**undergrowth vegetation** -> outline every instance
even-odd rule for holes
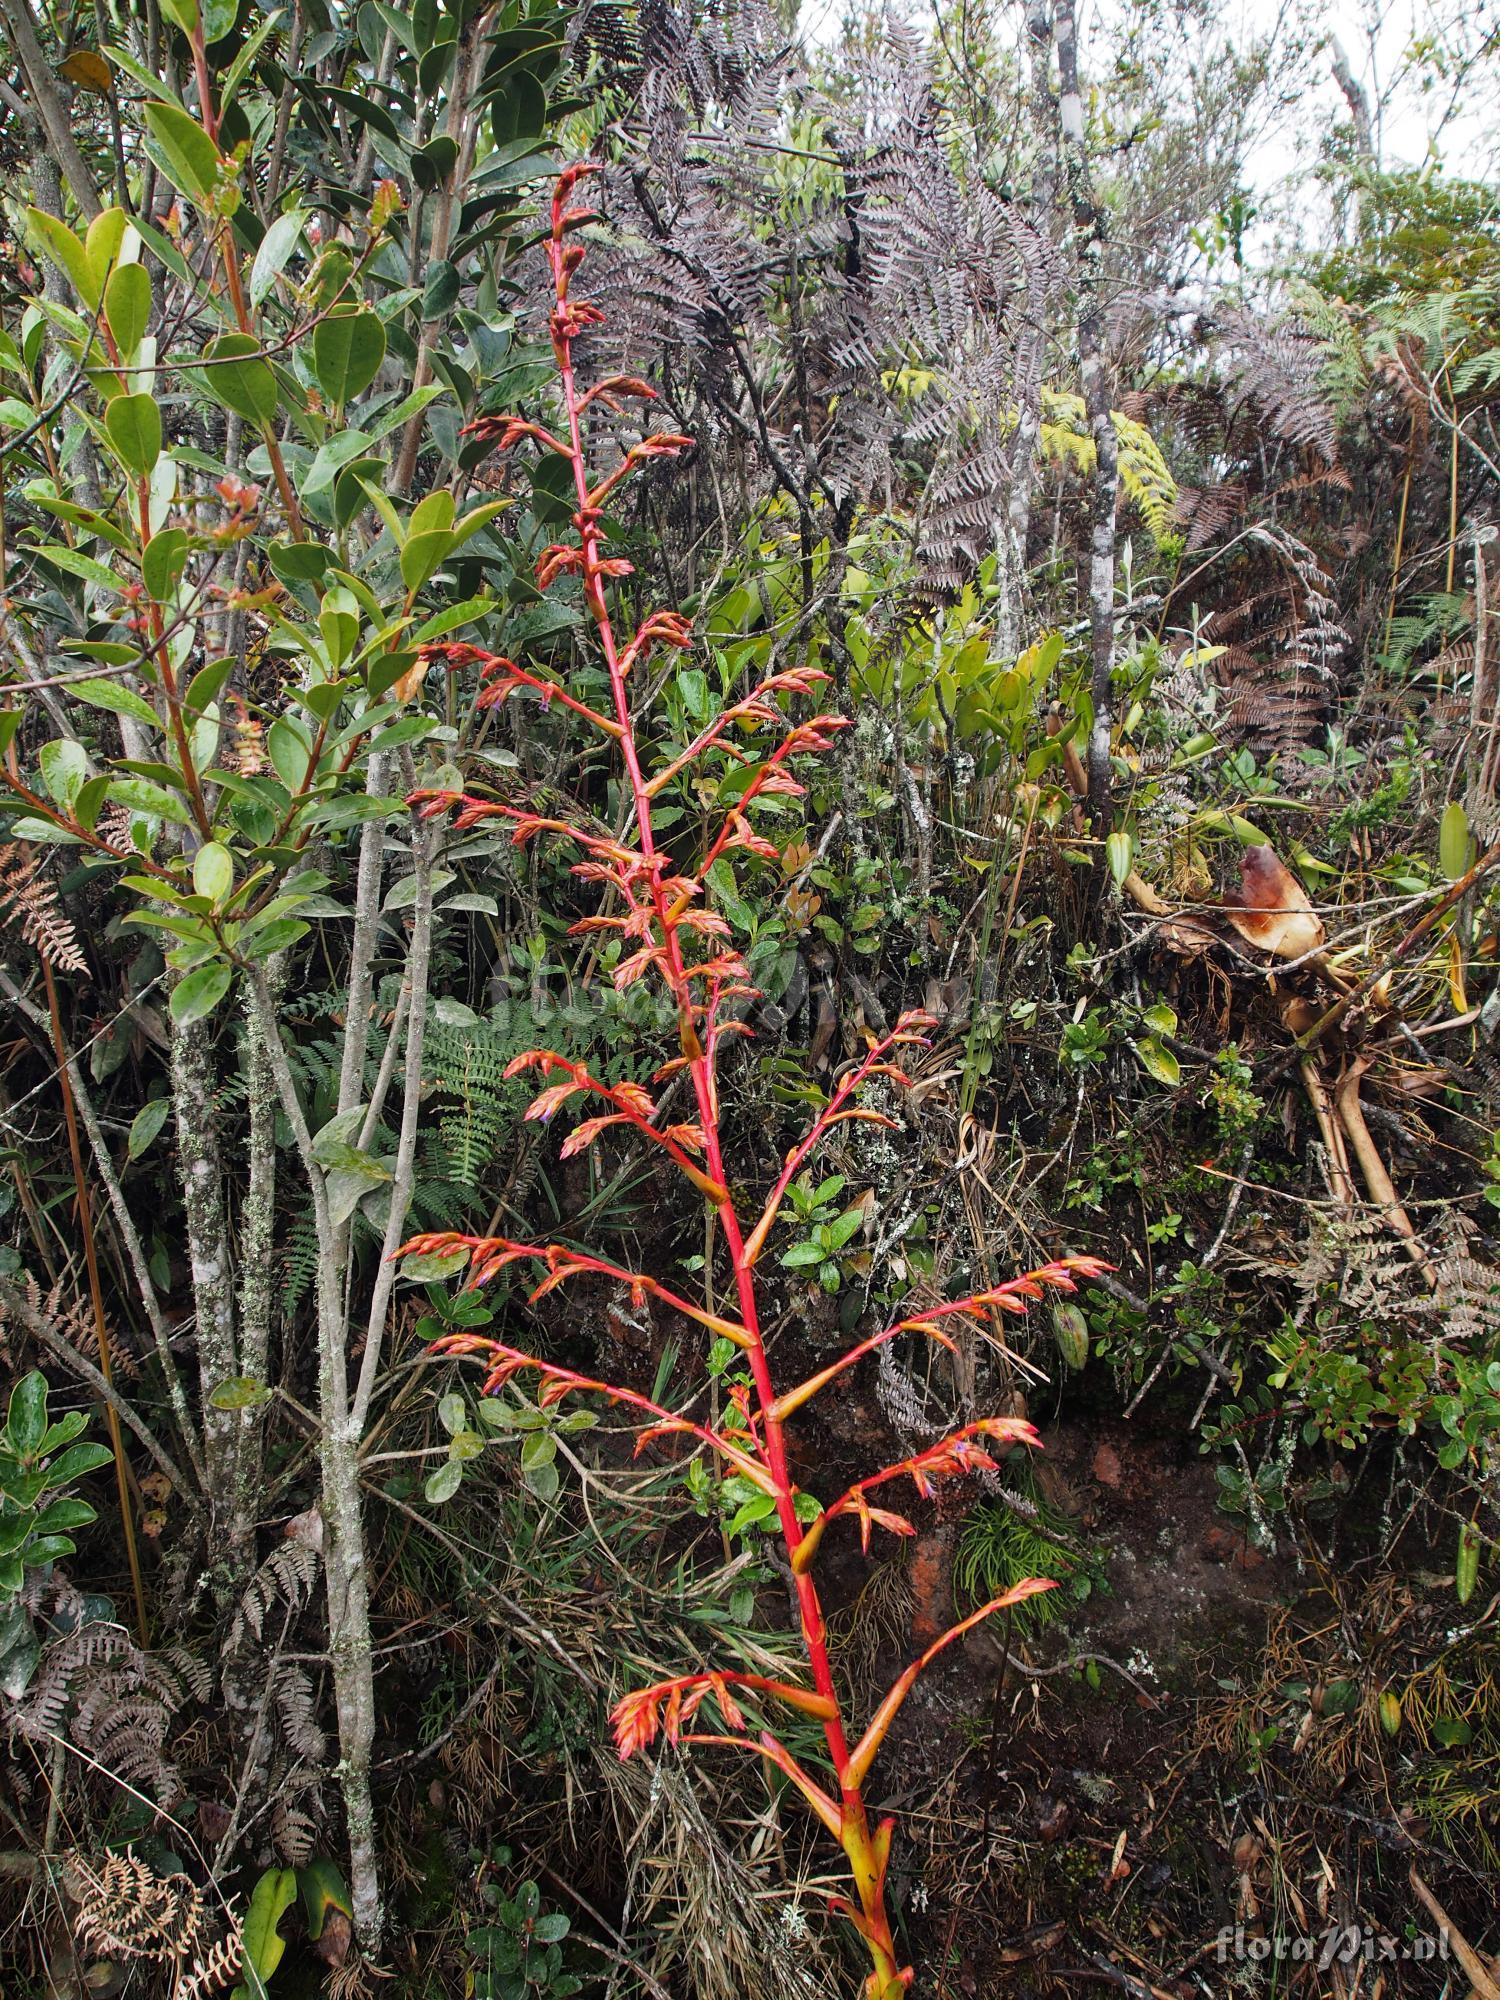
[[[1495,110],[1494,37],[1435,7],[1377,103],[1316,20],[1233,34],[1208,1],[1080,24],[1073,7],[862,14],[804,35],[786,6],[211,0],[0,1],[0,1006],[0,1351],[8,1376],[0,1441],[0,1960],[17,1995],[565,1995],[694,2000],[1109,1991],[1427,1996],[1499,1987],[1500,1543],[1500,633],[1500,230],[1491,165],[1444,140]],[[1289,207],[1260,214],[1267,128],[1304,139]],[[1418,99],[1440,126],[1420,172],[1380,150]]]

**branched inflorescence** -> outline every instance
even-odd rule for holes
[[[893,1122],[856,1099],[871,1079],[907,1082],[893,1052],[921,1042],[931,1017],[908,1013],[843,1075],[802,1140],[788,1153],[755,1217],[744,1215],[723,1163],[718,1067],[726,1038],[749,1033],[735,1006],[755,996],[745,962],[733,948],[726,919],[707,902],[709,869],[735,849],[776,860],[778,851],[751,824],[757,799],[802,791],[790,768],[797,756],[823,751],[845,719],[826,713],[792,724],[786,707],[828,678],[810,667],[779,672],[727,707],[685,748],[645,770],[628,688],[632,672],[654,648],[690,646],[688,621],[672,610],[651,612],[623,645],[614,631],[605,587],[630,566],[604,552],[603,500],[644,461],[689,450],[691,439],[660,432],[630,446],[609,475],[591,480],[581,420],[591,404],[652,397],[649,384],[614,376],[581,393],[575,379],[573,344],[601,315],[570,291],[584,249],[569,234],[592,216],[568,204],[585,167],[571,168],[557,182],[548,251],[556,294],[550,322],[567,435],[512,417],[485,418],[473,429],[501,450],[526,441],[567,461],[576,487],[575,540],[543,551],[536,578],[543,589],[563,575],[579,578],[609,678],[612,713],[600,712],[546,677],[465,644],[430,645],[425,657],[453,668],[479,665],[486,706],[524,690],[566,707],[618,747],[633,808],[633,831],[616,837],[461,792],[421,793],[427,814],[453,813],[461,829],[496,817],[509,822],[517,845],[547,833],[573,842],[583,854],[573,873],[612,892],[607,911],[574,924],[575,932],[612,932],[622,941],[615,986],[653,978],[675,1011],[680,1051],[653,1075],[653,1084],[686,1073],[694,1115],[669,1123],[646,1086],[603,1082],[580,1063],[543,1049],[519,1055],[507,1074],[536,1071],[544,1085],[526,1115],[546,1121],[577,1100],[590,1109],[562,1148],[574,1154],[617,1125],[665,1153],[712,1207],[734,1272],[735,1310],[716,1311],[649,1276],[568,1246],[441,1233],[413,1238],[399,1254],[466,1253],[472,1286],[520,1263],[541,1269],[533,1301],[575,1277],[592,1276],[626,1287],[637,1305],[651,1295],[742,1351],[747,1377],[717,1424],[693,1423],[631,1390],[593,1379],[476,1333],[445,1336],[440,1351],[483,1358],[489,1394],[524,1371],[538,1378],[543,1406],[575,1393],[597,1394],[642,1412],[641,1443],[665,1433],[689,1434],[773,1503],[793,1576],[810,1687],[727,1670],[683,1676],[627,1694],[611,1717],[620,1755],[628,1758],[656,1741],[734,1744],[760,1755],[787,1777],[847,1855],[855,1895],[840,1904],[870,1953],[865,2000],[898,2000],[913,1976],[898,1963],[884,1887],[894,1820],[871,1826],[862,1789],[876,1754],[917,1675],[947,1645],[993,1613],[1053,1585],[1027,1578],[945,1633],[899,1676],[860,1735],[854,1736],[835,1682],[813,1566],[827,1527],[843,1516],[856,1521],[866,1550],[874,1528],[911,1536],[912,1522],[869,1497],[906,1478],[926,1498],[939,1480],[995,1466],[992,1448],[1037,1444],[1034,1428],[1018,1418],[993,1418],[966,1425],[923,1451],[858,1481],[805,1524],[788,1466],[784,1426],[802,1405],[887,1342],[913,1332],[952,1346],[950,1327],[1012,1310],[1103,1268],[1092,1258],[1063,1259],[993,1288],[898,1319],[798,1385],[777,1391],[764,1343],[757,1264],[796,1173],[833,1128],[850,1121]],[[690,869],[657,843],[652,800],[712,748],[742,765],[716,831]],[[744,1713],[743,1698],[787,1705],[822,1725],[833,1782],[825,1783]],[[722,1727],[714,1732],[688,1728],[711,1697]],[[748,752],[744,739],[758,730],[780,734],[772,749]]]

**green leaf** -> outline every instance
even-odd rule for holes
[[[769,1495],[757,1492],[742,1504],[728,1524],[727,1532],[731,1537],[744,1532],[750,1527],[770,1518],[775,1511],[775,1500]]]
[[[144,779],[131,777],[111,780],[108,796],[111,802],[123,806],[130,812],[143,814],[181,824],[189,823],[190,815],[184,803],[173,793],[161,786]]]
[[[89,1419],[82,1411],[66,1412],[61,1419],[50,1423],[39,1447],[39,1455],[46,1456],[57,1451],[83,1432]]]
[[[1471,841],[1469,819],[1463,804],[1455,799],[1446,807],[1440,822],[1438,849],[1440,868],[1448,882],[1456,882],[1466,873],[1470,862]]]
[[[241,937],[241,953],[250,962],[259,962],[289,947],[308,934],[310,927],[306,922],[291,917],[249,926]]]
[[[217,841],[209,841],[200,848],[193,859],[193,880],[195,893],[215,904],[223,903],[232,890],[234,881],[234,864],[229,849]]]
[[[161,1130],[169,1114],[170,1098],[163,1096],[146,1101],[132,1121],[127,1141],[127,1157],[132,1160],[139,1158],[148,1150]]]
[[[214,339],[204,351],[203,361],[210,364],[202,370],[202,378],[212,395],[241,417],[263,427],[273,422],[280,402],[275,374],[263,357],[260,342],[249,334],[232,332]]]
[[[387,110],[367,94],[336,86],[326,86],[320,93],[320,97],[340,106],[361,127],[369,127],[394,144],[402,145],[400,129]]]
[[[783,1268],[796,1269],[811,1267],[823,1261],[824,1252],[818,1244],[810,1242],[802,1242],[793,1245],[781,1255],[780,1262]]]
[[[129,223],[127,213],[120,206],[111,206],[101,212],[90,221],[84,239],[85,252],[88,260],[95,305],[105,296],[108,278],[122,260],[122,252]]]
[[[422,322],[430,322],[442,318],[453,306],[459,297],[460,279],[456,266],[448,260],[437,260],[427,271],[420,312]]]
[[[275,720],[267,734],[267,749],[277,774],[290,792],[299,793],[306,779],[311,758],[311,742],[300,726],[289,717],[283,716]]]
[[[50,1461],[45,1473],[46,1490],[59,1488],[104,1467],[112,1462],[112,1454],[107,1446],[91,1443],[78,1443]]]
[[[1127,831],[1115,831],[1110,834],[1106,842],[1106,858],[1111,875],[1117,886],[1123,884],[1131,869],[1133,858],[1133,839]]]
[[[118,716],[132,716],[150,728],[159,728],[156,712],[148,700],[130,688],[123,688],[117,680],[74,680],[67,693],[79,702],[88,702],[89,708],[106,708]]]
[[[416,592],[439,567],[454,545],[455,537],[451,530],[440,529],[411,535],[402,549],[400,560],[402,580],[408,592]]]
[[[161,12],[186,36],[191,37],[198,26],[200,19],[197,0],[161,0]]]
[[[544,1503],[552,1500],[559,1490],[560,1480],[555,1464],[549,1462],[539,1466],[525,1475],[525,1483],[530,1493]]]
[[[284,583],[301,582],[319,582],[333,558],[331,551],[320,544],[310,541],[302,543],[286,542],[272,543],[267,551],[273,573]]]
[[[231,1412],[259,1407],[271,1399],[271,1391],[264,1382],[250,1376],[238,1376],[226,1379],[215,1386],[209,1394],[209,1402],[215,1409]]]
[[[252,306],[259,306],[269,292],[299,243],[306,224],[306,211],[294,209],[277,217],[267,230],[253,260],[249,281],[249,298]]]
[[[312,496],[334,485],[337,474],[343,467],[369,453],[372,442],[365,433],[357,429],[344,429],[338,431],[321,447],[299,479],[299,487],[304,496]]]
[[[180,1026],[188,1025],[206,1016],[216,1008],[228,992],[233,980],[233,967],[222,961],[214,961],[185,975],[173,989],[169,1005],[170,1017]]]
[[[284,9],[277,8],[270,11],[240,49],[224,75],[220,87],[220,113],[221,121],[230,108],[240,84],[259,54],[265,42],[283,19]]]
[[[455,1252],[418,1254],[407,1258],[401,1266],[401,1277],[411,1282],[434,1282],[444,1280],[463,1267],[467,1259],[467,1251],[460,1250]]]
[[[134,354],[148,326],[152,301],[150,276],[139,262],[116,266],[105,289],[105,315],[112,335],[122,357],[128,361]]]
[[[149,595],[156,603],[165,603],[170,600],[184,571],[189,548],[187,532],[179,527],[168,527],[155,534],[147,544],[142,556],[142,577]]]
[[[462,1483],[462,1462],[449,1458],[427,1478],[424,1487],[425,1496],[432,1505],[441,1504],[452,1498]]]
[[[162,427],[160,408],[152,395],[138,394],[115,397],[107,407],[104,420],[107,437],[126,472],[138,479],[148,478],[161,455]]]
[[[337,1867],[325,1857],[315,1857],[297,1872],[302,1897],[309,1941],[316,1943],[322,1935],[328,1914],[332,1909],[352,1918],[352,1899],[344,1879]]]
[[[88,760],[82,746],[69,737],[45,743],[37,756],[44,784],[53,802],[66,809],[71,806],[88,775]]]
[[[83,242],[63,223],[33,206],[27,210],[28,224],[43,253],[69,280],[80,299],[91,311],[98,307],[100,295],[94,284],[88,257]]]
[[[295,1870],[271,1868],[265,1871],[255,1885],[244,1922],[241,1971],[249,1975],[248,1980],[235,1988],[235,2000],[260,2000],[266,1982],[279,1964],[285,1949],[285,1941],[279,1934],[279,1922],[297,1894],[297,1879]]]
[[[457,160],[458,150],[456,141],[448,134],[441,134],[410,153],[411,173],[419,188],[432,193],[452,172]]]
[[[61,1557],[75,1552],[76,1544],[66,1535],[32,1536],[23,1552],[23,1561],[26,1568],[39,1568]]]
[[[1146,1037],[1136,1044],[1137,1053],[1143,1067],[1158,1081],[1169,1086],[1175,1086],[1181,1082],[1180,1065],[1176,1056],[1160,1042],[1153,1037]]]
[[[826,1247],[835,1250],[843,1249],[864,1222],[864,1210],[857,1207],[846,1212],[833,1222],[824,1226],[823,1233]]]
[[[210,204],[219,172],[219,155],[198,121],[176,104],[153,102],[144,105],[142,114],[169,177],[178,190],[206,207]]]
[[[556,1440],[549,1431],[537,1431],[527,1437],[521,1448],[520,1461],[523,1473],[529,1474],[552,1464],[556,1457],[557,1447]]]
[[[5,1434],[7,1447],[16,1457],[27,1458],[37,1451],[47,1430],[48,1383],[40,1371],[32,1370],[22,1377],[10,1394]]]
[[[1478,1578],[1481,1537],[1476,1521],[1461,1523],[1455,1570],[1455,1594],[1460,1605],[1466,1605],[1473,1595]]]
[[[386,354],[386,330],[376,314],[365,308],[336,308],[314,330],[312,345],[312,367],[318,385],[329,401],[341,409],[373,381]]]

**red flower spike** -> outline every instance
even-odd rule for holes
[[[912,1012],[840,1073],[827,1101],[782,1164],[758,1217],[748,1228],[725,1172],[717,1063],[726,1039],[752,1032],[730,1009],[754,990],[709,873],[720,856],[741,851],[779,868],[778,848],[752,821],[756,800],[800,795],[799,759],[825,754],[848,719],[828,712],[794,721],[792,711],[828,679],[812,666],[783,669],[720,710],[682,751],[644,774],[627,676],[657,648],[686,650],[693,641],[687,618],[669,608],[647,614],[624,646],[613,635],[607,585],[632,571],[627,560],[605,554],[604,498],[646,460],[684,453],[692,441],[676,431],[653,432],[623,448],[606,476],[592,471],[579,439],[587,410],[653,394],[636,376],[606,376],[585,392],[576,383],[574,341],[604,318],[596,304],[569,295],[588,245],[567,233],[594,218],[570,199],[592,162],[558,177],[546,250],[553,283],[550,326],[566,422],[555,431],[514,416],[480,419],[469,432],[508,449],[527,439],[568,459],[576,498],[572,540],[545,548],[536,567],[539,586],[577,574],[610,688],[602,711],[515,663],[455,640],[423,648],[423,659],[480,668],[484,706],[523,688],[578,715],[619,744],[627,807],[618,838],[569,821],[452,790],[413,795],[414,810],[453,813],[458,827],[504,817],[518,846],[547,831],[568,837],[582,853],[573,876],[606,889],[614,902],[575,923],[576,934],[612,934],[630,946],[612,972],[617,987],[657,980],[677,1022],[681,1049],[655,1073],[688,1086],[684,1115],[658,1128],[656,1102],[635,1084],[607,1085],[555,1051],[527,1050],[510,1068],[542,1081],[529,1115],[545,1120],[577,1096],[595,1100],[562,1144],[568,1156],[582,1151],[613,1125],[664,1149],[710,1205],[733,1271],[735,1303],[721,1311],[582,1249],[439,1232],[412,1239],[400,1254],[459,1252],[473,1287],[525,1262],[536,1274],[532,1300],[583,1276],[622,1286],[634,1302],[654,1298],[740,1349],[746,1373],[731,1385],[722,1425],[712,1430],[619,1386],[594,1381],[474,1333],[456,1332],[435,1344],[438,1354],[478,1358],[492,1391],[533,1372],[544,1408],[584,1391],[637,1411],[637,1449],[654,1439],[693,1437],[774,1504],[796,1583],[797,1615],[812,1684],[807,1690],[710,1669],[625,1695],[611,1717],[618,1750],[627,1757],[658,1740],[732,1745],[763,1757],[785,1775],[849,1859],[856,1887],[847,1914],[870,1954],[866,2000],[888,2000],[912,1981],[897,1956],[885,1894],[893,1822],[871,1826],[861,1788],[898,1708],[926,1663],[980,1619],[1048,1585],[1031,1579],[947,1632],[898,1678],[853,1748],[830,1669],[826,1627],[811,1569],[828,1522],[852,1517],[866,1546],[875,1530],[910,1537],[914,1523],[871,1499],[882,1485],[908,1477],[919,1494],[994,1463],[1001,1447],[1036,1444],[1034,1431],[1014,1419],[981,1419],[855,1483],[806,1527],[799,1520],[782,1427],[806,1401],[893,1339],[914,1332],[953,1348],[955,1335],[1103,1272],[1098,1259],[1060,1260],[963,1299],[910,1307],[903,1317],[779,1396],[760,1328],[763,1304],[756,1266],[793,1178],[834,1126],[854,1120],[891,1123],[886,1113],[857,1102],[867,1083],[907,1084],[897,1051],[925,1046],[936,1021]],[[652,822],[652,799],[712,749],[741,774],[737,794],[692,868],[666,858]],[[822,1724],[835,1785],[825,1791],[770,1732],[749,1733],[740,1700],[750,1690],[796,1707]],[[695,1732],[690,1726],[710,1697],[722,1720],[721,1733]],[[744,739],[766,731],[774,748],[750,752]]]

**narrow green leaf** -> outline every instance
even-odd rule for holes
[[[267,230],[252,264],[249,281],[249,295],[252,306],[258,306],[269,292],[300,241],[306,222],[306,212],[300,209],[294,209],[277,217]]]
[[[279,1922],[297,1895],[297,1880],[295,1870],[270,1868],[261,1875],[252,1892],[243,1930],[241,1971],[250,1975],[249,1984],[235,1988],[235,1994],[255,1994],[257,1999],[280,1962],[285,1949],[285,1941],[279,1933]]]
[[[32,206],[26,212],[29,227],[44,255],[67,277],[81,301],[92,311],[99,305],[100,292],[95,288],[85,245],[64,223]]]
[[[127,473],[138,479],[149,478],[161,454],[162,426],[160,409],[154,397],[144,394],[115,397],[105,411],[105,430],[117,457]]]
[[[132,1160],[139,1158],[148,1150],[160,1132],[169,1114],[170,1099],[164,1096],[146,1101],[132,1121],[127,1140],[127,1157]]]
[[[96,708],[128,716],[152,728],[158,727],[158,717],[148,702],[136,692],[110,680],[90,680],[71,683],[68,691],[71,697]]]
[[[219,172],[219,159],[216,149],[197,120],[177,104],[152,102],[145,105],[142,114],[170,179],[179,190],[206,208],[211,202]]]
[[[111,334],[123,359],[133,356],[148,326],[152,301],[150,277],[144,266],[137,262],[116,267],[108,280],[105,292],[105,313]]]
[[[1133,839],[1127,831],[1115,831],[1110,834],[1106,842],[1106,858],[1111,875],[1117,886],[1123,884],[1131,869],[1133,858]]]
[[[25,1458],[36,1452],[47,1430],[47,1408],[48,1386],[45,1378],[38,1370],[31,1370],[17,1382],[9,1399],[6,1429],[6,1440],[9,1450],[17,1456]]]
[[[1455,799],[1446,807],[1440,822],[1438,849],[1440,867],[1446,879],[1451,882],[1459,880],[1467,871],[1470,861],[1471,839],[1468,815],[1462,803]]]

